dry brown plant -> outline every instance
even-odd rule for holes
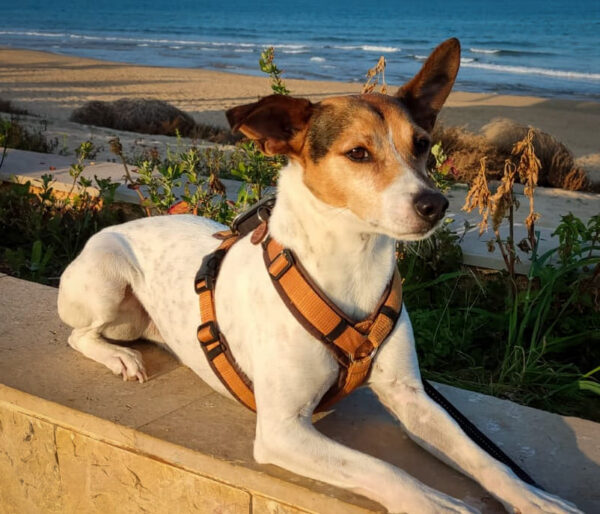
[[[381,81],[380,90],[381,94],[387,94],[387,88],[385,80],[385,73],[386,61],[384,57],[385,56],[381,56],[376,64],[373,68],[369,69],[366,75],[367,80],[362,89],[362,94],[366,94],[374,92],[380,80]]]
[[[511,153],[515,144],[525,138],[529,132],[533,131],[534,137],[532,144],[540,163],[538,185],[543,186],[558,187],[569,190],[585,190],[590,186],[584,168],[575,161],[573,154],[566,146],[553,136],[536,128],[524,126],[506,118],[496,118],[482,128],[482,132],[488,142],[497,148],[500,153],[506,155]]]
[[[468,191],[465,203],[461,209],[471,213],[475,208],[479,208],[479,214],[483,217],[479,224],[479,234],[482,235],[487,229],[491,206],[491,194],[488,185],[486,174],[486,157],[480,159],[480,170],[473,180],[470,190]]]
[[[432,142],[440,142],[445,153],[450,157],[457,172],[456,181],[465,182],[470,184],[479,173],[481,158],[486,157],[486,170],[487,178],[501,180],[504,162],[507,156],[499,153],[495,146],[489,142],[484,136],[473,133],[461,127],[451,126],[446,126],[442,123],[437,122],[432,135]],[[432,155],[427,165],[431,168],[435,166],[435,159]]]
[[[503,174],[498,187],[494,194],[490,193],[485,158],[481,159],[479,172],[472,181],[463,209],[469,213],[477,207],[482,218],[478,225],[480,237],[486,231],[491,217],[495,240],[487,247],[493,252],[494,242],[498,246],[514,287],[516,287],[515,276],[515,265],[518,260],[514,235],[514,209],[519,205],[514,196],[514,185],[517,178],[524,184],[524,193],[529,202],[529,212],[525,222],[528,233],[527,239],[518,244],[523,250],[530,251],[536,249],[535,224],[540,215],[534,211],[534,193],[538,181],[541,163],[536,155],[534,145],[535,131],[531,128],[522,140],[516,142],[511,151],[511,158],[506,159],[504,163]],[[508,236],[505,240],[501,237],[500,228],[504,218],[508,219]],[[516,163],[512,159],[519,159]]]
[[[539,214],[534,211],[534,191],[538,182],[541,163],[536,155],[533,142],[535,134],[534,128],[530,128],[525,137],[514,145],[511,153],[515,156],[520,156],[517,167],[517,171],[521,182],[524,186],[524,194],[529,200],[529,213],[525,221],[528,232],[528,237],[530,242],[531,248],[535,248],[535,240],[534,227],[535,221],[539,218]]]

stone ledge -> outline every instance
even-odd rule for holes
[[[70,349],[66,342],[69,331],[56,317],[56,289],[5,276],[0,279],[0,384],[0,499],[0,512],[140,511],[164,512],[167,499],[170,510],[210,512],[264,512],[285,514],[295,512],[350,513],[383,512],[379,505],[353,493],[292,474],[277,467],[256,464],[251,456],[256,417],[239,405],[216,394],[191,372],[155,345],[135,343],[144,356],[151,379],[146,383],[122,382],[105,368]],[[600,512],[600,493],[596,487],[600,469],[600,432],[598,424],[575,418],[562,417],[483,395],[439,385],[450,400],[548,490],[576,502],[586,512]],[[502,512],[501,506],[476,484],[431,456],[406,437],[395,420],[382,408],[368,390],[357,391],[315,423],[318,430],[340,442],[397,465],[429,485],[464,500],[487,513]]]

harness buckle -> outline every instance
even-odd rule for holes
[[[294,259],[292,255],[290,249],[284,248],[271,262],[269,266],[270,269],[278,259],[282,257],[286,260],[285,266],[275,274],[270,272],[272,279],[277,281],[291,268],[294,263]]]
[[[371,360],[376,354],[379,348],[374,345],[372,345],[373,347],[370,353],[360,358],[354,358],[356,357],[352,354],[348,354],[348,357],[350,364],[358,362],[362,362],[366,360]]]
[[[205,274],[196,278],[195,285],[195,291],[198,295],[204,292],[209,290],[213,290],[215,285],[215,277],[210,274]]]
[[[219,332],[216,325],[215,321],[210,321],[200,324],[197,330],[197,337],[199,342],[204,346],[206,346],[219,341]],[[205,334],[211,338],[209,339],[204,338]],[[208,334],[206,334],[206,330],[208,330]]]

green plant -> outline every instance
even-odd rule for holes
[[[435,159],[435,163],[433,167],[429,169],[429,175],[432,179],[436,187],[442,192],[446,192],[455,181],[458,173],[454,166],[453,160],[447,156],[442,147],[441,141],[432,146],[431,153]]]
[[[37,122],[37,128],[33,129],[26,128],[21,122],[17,116],[12,116],[9,118],[0,117],[0,145],[6,148],[13,148],[23,150],[34,151],[44,153],[51,153],[58,145],[58,139],[47,139],[44,133],[47,123],[43,120]]]
[[[237,203],[241,209],[256,202],[261,199],[266,189],[275,185],[278,177],[279,171],[286,161],[285,157],[281,156],[277,156],[269,157],[262,153],[252,141],[243,142],[238,145],[238,150],[232,157],[232,163],[231,174],[243,182],[238,194]]]
[[[265,48],[261,53],[259,60],[259,67],[262,72],[268,74],[271,78],[271,88],[275,94],[289,95],[290,91],[281,78],[283,71],[278,68],[274,62],[274,48],[272,47]]]

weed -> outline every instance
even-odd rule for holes
[[[385,56],[381,56],[376,64],[373,68],[369,69],[366,75],[367,80],[363,86],[361,93],[363,94],[373,93],[381,80],[380,91],[381,94],[387,94],[387,86],[385,80],[385,73],[386,61],[384,57]]]
[[[265,48],[261,54],[259,60],[259,64],[260,70],[270,76],[271,80],[271,89],[275,94],[288,95],[290,94],[290,90],[286,86],[281,77],[283,71],[278,68],[274,62],[274,48],[272,47]]]

